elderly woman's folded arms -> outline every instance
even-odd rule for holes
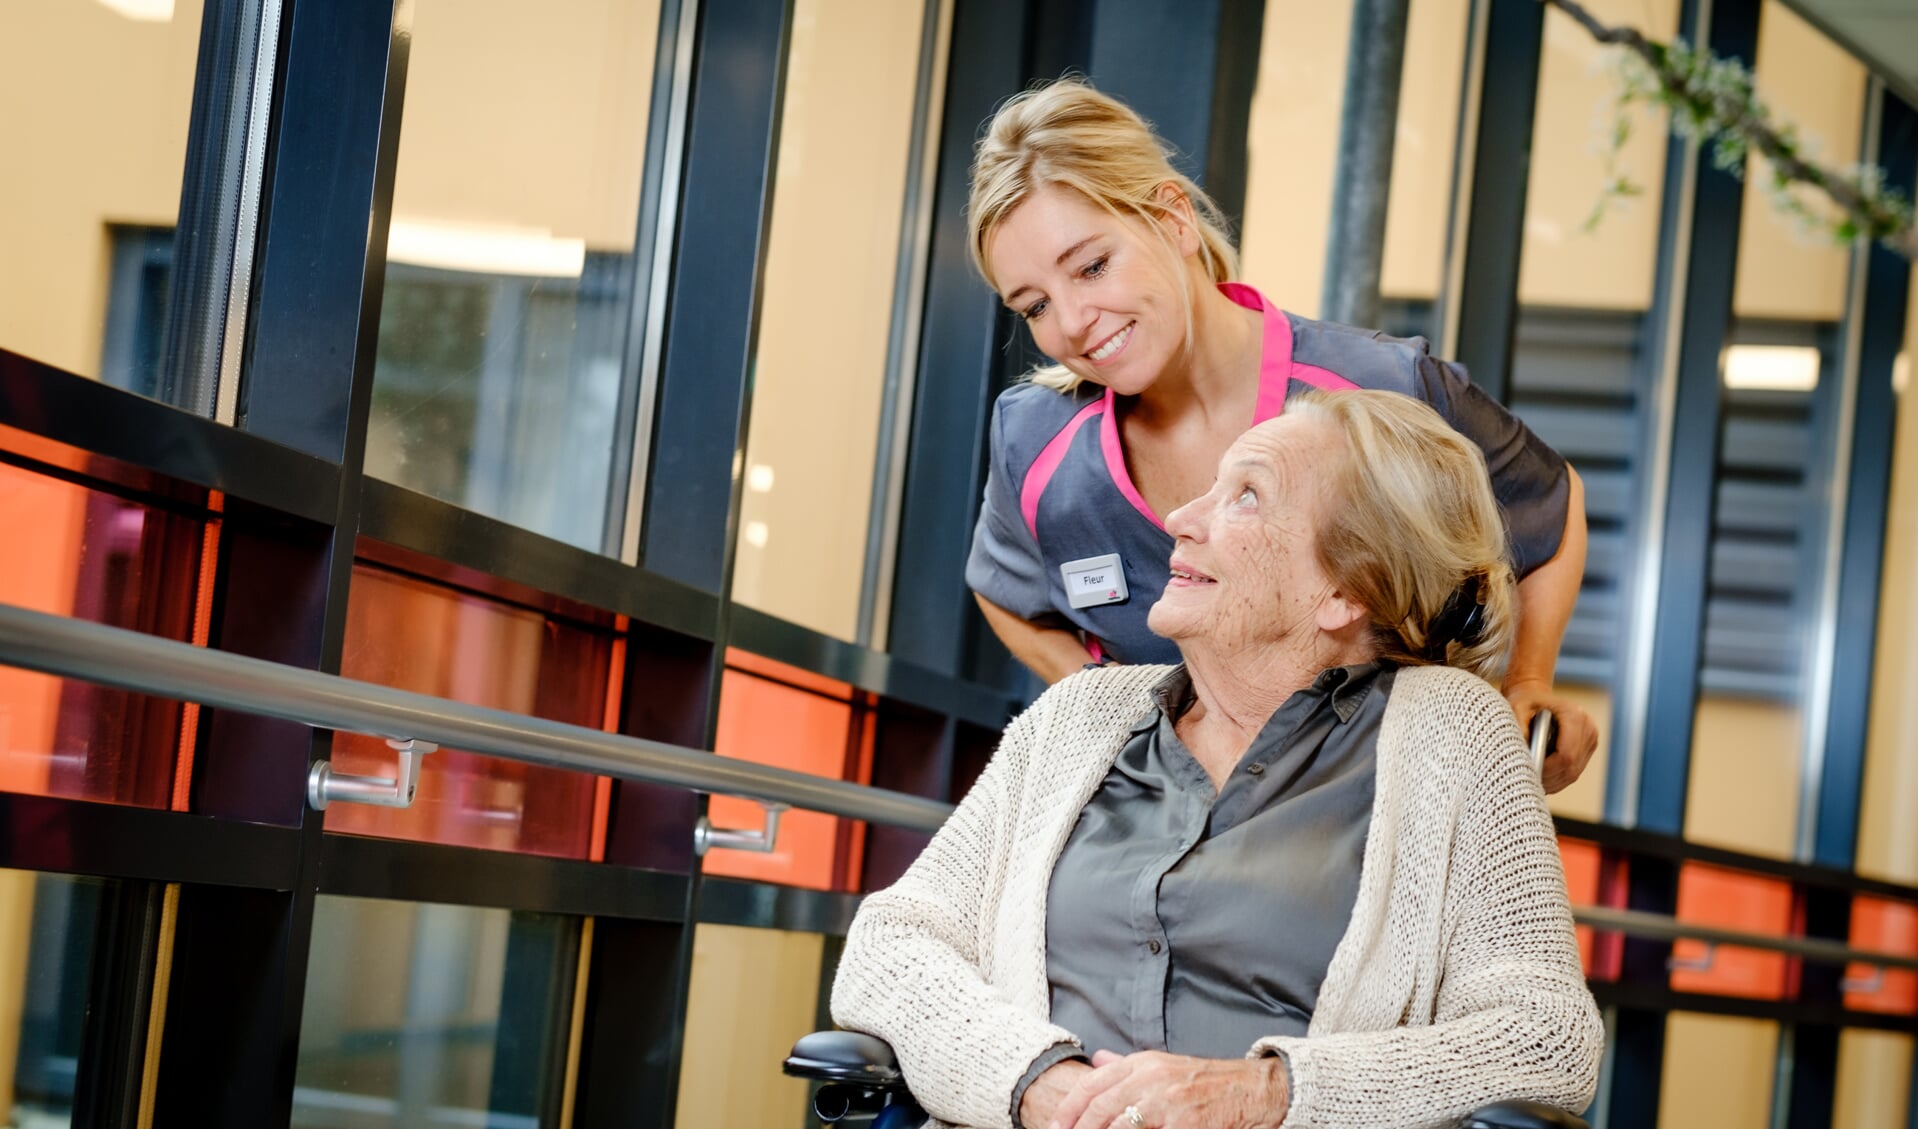
[[[832,999],[837,1022],[891,1041],[916,1099],[939,1120],[963,1125],[1049,1127],[1440,1126],[1485,1103],[1519,1097],[1580,1109],[1594,1090],[1603,1033],[1579,963],[1553,830],[1511,710],[1490,685],[1511,636],[1515,607],[1501,521],[1480,454],[1422,404],[1387,392],[1297,398],[1230,448],[1210,492],[1170,516],[1173,579],[1149,622],[1182,651],[1180,667],[1100,667],[1060,682],[1015,720],[971,793],[898,885],[869,897],[853,926]]]

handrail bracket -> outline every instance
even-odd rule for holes
[[[405,738],[385,741],[397,754],[395,774],[390,778],[337,773],[327,761],[316,762],[310,770],[307,793],[308,803],[314,811],[324,811],[333,802],[355,803],[390,808],[409,808],[417,790],[421,757],[438,749],[438,745],[421,739]]]
[[[763,826],[756,829],[724,829],[715,827],[705,815],[701,816],[694,829],[695,854],[702,857],[715,848],[756,853],[772,853],[775,849],[781,815],[791,805],[773,801],[755,800],[764,810]]]

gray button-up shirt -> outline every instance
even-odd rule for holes
[[[1395,670],[1376,663],[1327,670],[1275,712],[1217,792],[1206,772],[1181,742],[1174,724],[1194,700],[1190,677],[1181,666],[1154,691],[1157,708],[1140,721],[1100,789],[1084,809],[1052,875],[1047,914],[1047,948],[1053,1022],[1077,1034],[1087,1049],[1160,1050],[1205,1057],[1236,1058],[1260,1037],[1305,1033],[1332,956],[1350,921],[1374,796],[1376,738]]]

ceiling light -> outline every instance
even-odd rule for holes
[[[1822,362],[1819,351],[1812,347],[1786,346],[1732,345],[1724,353],[1723,382],[1727,388],[1782,391],[1810,391],[1817,386]]]
[[[555,238],[547,229],[395,219],[389,229],[387,256],[390,261],[442,269],[501,275],[578,278],[583,271],[584,239]]]
[[[170,22],[174,16],[175,0],[99,0],[102,6],[130,20],[141,22]]]

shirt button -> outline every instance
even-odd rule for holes
[[[1255,763],[1247,767],[1247,772],[1252,775],[1262,775],[1266,768],[1261,764]]]
[[[1155,955],[1159,954],[1162,949],[1161,942],[1155,939],[1148,941],[1148,946],[1149,952]]]

